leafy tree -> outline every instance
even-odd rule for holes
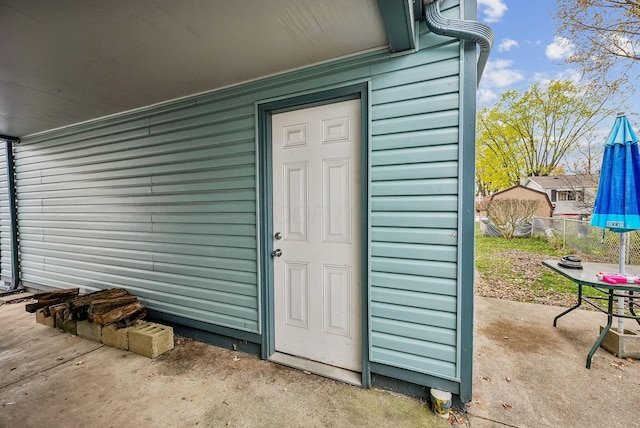
[[[485,195],[490,192],[518,184],[522,178],[529,176],[541,176],[550,175],[562,169],[561,163],[566,155],[576,150],[580,141],[592,134],[597,125],[608,115],[615,111],[604,107],[609,98],[609,93],[594,90],[590,84],[580,85],[567,80],[556,80],[542,84],[536,83],[523,93],[513,90],[504,92],[498,102],[491,108],[480,108],[477,119],[477,180],[479,193]]]
[[[598,81],[610,90],[616,90],[631,77],[631,83],[635,80],[628,72],[640,59],[640,2],[636,0],[557,0],[555,16],[560,25],[558,33],[568,39],[575,47],[575,52],[568,58],[568,62],[577,64],[587,76],[594,80]],[[628,85],[629,89],[634,85]]]
[[[476,181],[478,188],[478,193],[484,196],[518,183],[521,177],[520,172],[523,168],[523,159],[517,154],[518,146],[512,142],[518,141],[513,128],[506,126],[502,126],[502,114],[499,110],[482,107],[479,111],[477,116],[478,136],[476,140]]]
[[[518,227],[530,223],[539,205],[539,201],[533,200],[509,199],[497,199],[490,201],[487,205],[487,216],[491,223],[495,225],[500,232],[503,238],[508,239],[515,238]]]

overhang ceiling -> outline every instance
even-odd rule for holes
[[[382,18],[376,0],[126,0],[0,0],[0,27],[3,31],[0,46],[0,135],[18,137],[209,90],[388,45]]]

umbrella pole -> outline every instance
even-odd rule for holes
[[[620,233],[619,256],[619,273],[625,273],[626,247],[626,233]],[[618,302],[617,311],[619,315],[624,315],[625,311],[625,296],[618,296]],[[618,317],[617,328],[617,332],[620,334],[624,334],[624,320],[622,317]],[[627,292],[621,292],[622,295]]]

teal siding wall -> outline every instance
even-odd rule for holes
[[[9,200],[7,176],[6,151],[5,142],[0,139],[0,280],[10,283],[12,279],[12,249],[11,222],[9,206]]]
[[[385,63],[372,69],[383,73],[372,81],[371,196],[371,263],[370,267],[371,361],[452,380],[458,380],[460,376],[459,332],[460,316],[458,312],[460,291],[458,249],[459,206],[460,106],[461,68],[460,43],[427,33],[423,26],[420,41],[420,53]],[[459,19],[460,10],[449,3],[444,15]]]
[[[458,250],[457,246],[459,170],[460,43],[434,36],[422,31],[419,53],[372,67],[373,72],[380,75],[372,80],[371,195],[370,301],[371,323],[371,361],[392,366],[453,379],[458,377],[458,280]],[[456,17],[458,8],[443,12]]]
[[[460,78],[461,47],[458,41],[428,33],[422,27],[419,52],[400,56],[379,52],[261,80],[171,103],[26,138],[16,148],[23,279],[26,284],[50,287],[79,286],[86,290],[123,286],[142,297],[151,308],[210,324],[258,333],[262,331],[258,268],[256,170],[256,104],[369,80],[371,92],[369,167],[370,265],[370,360],[376,363],[453,380],[459,374],[458,253]],[[457,5],[443,12],[459,18]]]
[[[83,125],[24,140],[16,149],[23,279],[25,283],[59,287],[79,286],[86,290],[121,286],[140,296],[151,308],[200,321],[255,332],[259,330],[256,255],[255,149],[252,104],[232,109],[213,104],[196,105],[196,99],[119,118]]]

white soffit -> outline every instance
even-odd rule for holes
[[[134,0],[56,0],[0,0],[0,27],[3,31],[0,46],[0,134],[18,137],[237,83],[388,45],[376,0]]]

